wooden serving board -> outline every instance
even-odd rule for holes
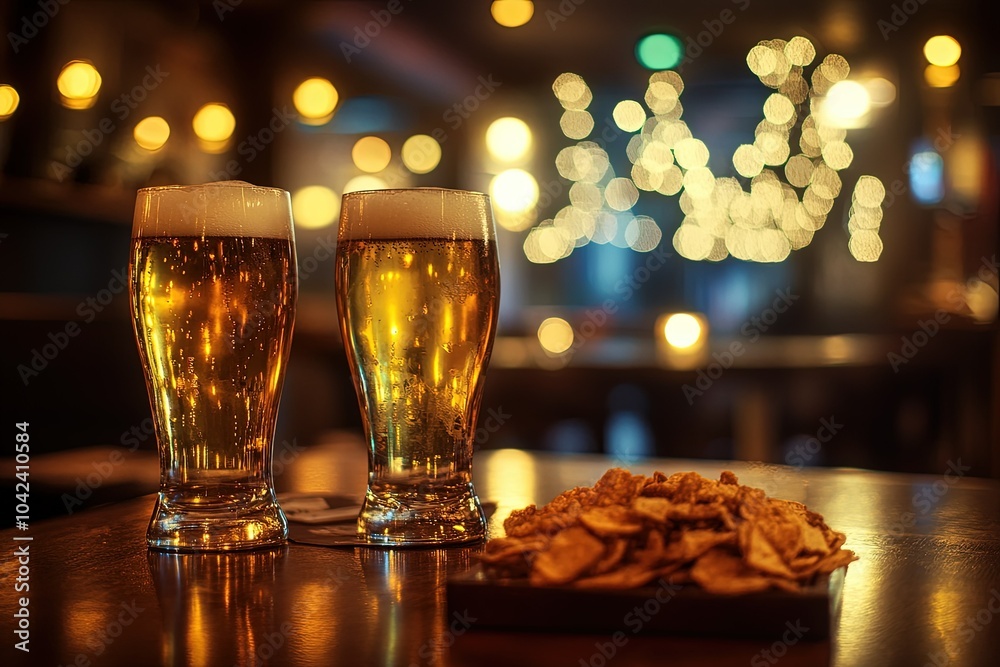
[[[475,629],[531,630],[557,632],[649,634],[771,640],[820,641],[830,638],[832,624],[837,622],[846,567],[841,568],[798,593],[776,590],[733,596],[709,594],[694,585],[672,586],[662,580],[641,588],[625,589],[586,589],[533,586],[521,580],[497,580],[488,578],[479,564],[467,573],[448,579],[447,596],[450,612],[476,617]]]

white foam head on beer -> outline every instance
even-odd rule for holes
[[[397,239],[414,239],[488,240],[495,237],[493,229],[489,198],[481,193],[437,188],[415,188],[391,190],[362,191],[345,194],[343,198],[339,236],[340,240]]]
[[[291,234],[291,209],[289,193],[280,189],[256,186],[242,181],[223,181],[198,185],[156,187],[140,189],[137,195],[132,237],[170,236],[238,236],[276,238],[289,238]]]

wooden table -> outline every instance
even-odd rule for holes
[[[481,547],[410,551],[319,547],[296,544],[266,552],[181,556],[148,551],[143,538],[153,499],[148,496],[32,525],[28,531],[3,530],[2,665],[403,665],[587,665],[692,664],[885,666],[994,665],[1000,650],[1000,518],[1000,484],[951,472],[934,477],[847,470],[797,469],[686,460],[661,460],[629,466],[636,472],[694,470],[713,477],[726,467],[772,494],[805,502],[848,536],[847,545],[861,557],[847,572],[841,618],[830,642],[799,641],[787,648],[764,642],[633,636],[607,661],[601,654],[611,635],[557,635],[484,631],[472,619],[450,616],[445,601],[446,578],[469,568]],[[510,511],[531,502],[543,503],[565,488],[594,482],[614,461],[606,457],[559,456],[502,450],[477,453],[475,479],[481,498],[498,503],[491,521],[494,532]],[[283,490],[361,493],[365,478],[365,457],[357,446],[333,443],[306,450],[282,466],[277,484]],[[15,549],[28,544],[30,556],[30,655],[14,650],[14,611],[17,607]]]

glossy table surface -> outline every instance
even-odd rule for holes
[[[844,469],[801,469],[738,463],[663,459],[629,465],[634,472],[695,470],[709,477],[731,468],[742,480],[777,496],[805,502],[848,536],[847,545],[861,557],[847,571],[840,618],[830,641],[781,643],[663,637],[629,636],[624,646],[609,644],[610,635],[487,631],[446,609],[445,581],[471,567],[481,546],[443,550],[388,550],[319,547],[295,544],[271,551],[181,556],[148,551],[143,536],[152,506],[151,496],[77,512],[71,516],[32,524],[28,531],[2,531],[2,665],[572,665],[710,664],[871,666],[878,665],[995,665],[1000,652],[1000,554],[1000,484],[943,469],[940,476],[901,475]],[[498,504],[490,524],[494,535],[511,509],[547,501],[564,488],[592,483],[616,461],[605,457],[562,456],[499,450],[476,453],[474,477],[481,498]],[[359,494],[364,488],[366,458],[360,448],[346,440],[304,450],[284,466],[276,482],[279,490]],[[15,650],[13,613],[22,595],[30,595],[30,654]],[[16,548],[29,544],[30,592],[15,592]]]

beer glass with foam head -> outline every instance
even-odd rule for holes
[[[343,198],[336,258],[336,290],[340,325],[360,405],[369,451],[368,489],[358,521],[358,536],[370,543],[388,545],[446,544],[479,540],[485,536],[485,518],[472,484],[472,454],[484,377],[495,333],[499,296],[499,274],[494,226],[488,197],[484,194],[452,190],[426,188],[348,193]]]
[[[133,229],[130,268],[130,294],[134,326],[152,408],[162,477],[146,540],[150,547],[169,550],[220,550],[245,549],[283,543],[287,536],[287,521],[275,499],[271,468],[272,445],[279,399],[291,341],[297,292],[297,275],[289,195],[285,191],[237,182],[147,188],[138,191]]]

